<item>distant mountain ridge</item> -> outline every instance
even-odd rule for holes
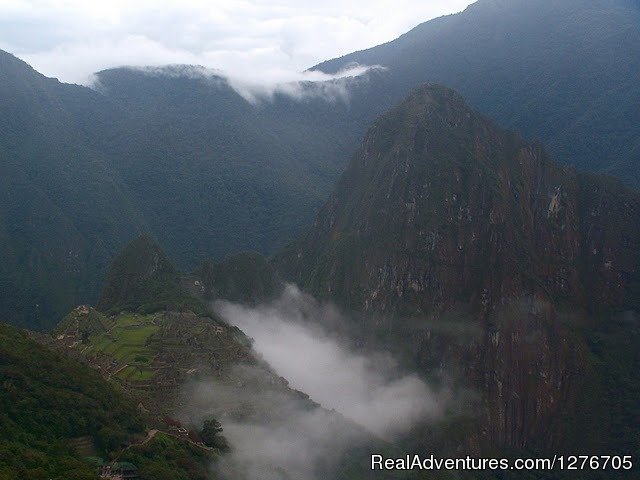
[[[124,244],[145,231],[159,240],[182,270],[190,270],[206,259],[246,250],[270,253],[285,243],[304,226],[332,183],[350,149],[343,130],[332,124],[316,125],[317,118],[348,106],[314,98],[301,102],[281,94],[271,104],[251,105],[225,82],[211,83],[211,78],[191,78],[125,69],[100,72],[100,92],[76,85],[66,85],[40,75],[23,62],[2,51],[0,62],[0,154],[4,160],[0,166],[3,200],[0,211],[0,259],[0,312],[10,323],[44,329],[52,327],[74,304],[95,302],[110,261]],[[327,155],[326,144],[335,149],[330,160]]]
[[[461,13],[439,18],[422,24],[393,41],[319,64],[312,69],[332,73],[350,64],[380,65],[388,68],[388,74],[372,85],[368,97],[385,104],[380,113],[402,99],[416,86],[425,82],[433,82],[449,86],[460,92],[471,105],[493,118],[503,126],[517,130],[530,139],[543,141],[557,161],[582,169],[615,175],[633,188],[640,186],[637,167],[640,162],[640,88],[637,81],[640,75],[640,8],[637,3],[625,0],[564,1],[544,0],[478,0]]]

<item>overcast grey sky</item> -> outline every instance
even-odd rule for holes
[[[275,82],[295,80],[300,72],[321,61],[391,40],[422,22],[435,17],[463,10],[472,0],[313,0],[19,0],[0,0],[0,48],[18,56],[46,75],[68,82],[86,83],[93,72],[106,68],[123,65],[160,65],[172,63],[197,64],[222,70],[229,75],[254,81]]]

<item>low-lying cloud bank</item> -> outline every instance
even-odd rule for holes
[[[293,388],[304,392],[326,409],[333,409],[383,438],[391,438],[404,432],[417,422],[440,414],[444,398],[442,393],[436,394],[417,376],[400,374],[393,358],[386,353],[373,353],[365,354],[353,351],[320,327],[328,322],[346,321],[334,307],[316,301],[293,286],[288,286],[280,299],[270,304],[254,308],[223,302],[216,303],[215,309],[229,323],[237,326],[254,340],[254,348],[277,373],[288,380]]]
[[[330,102],[342,101],[347,102],[349,98],[349,89],[360,83],[368,81],[368,75],[373,72],[386,70],[379,65],[371,66],[354,64],[334,74],[329,74],[319,71],[310,70],[298,73],[283,71],[267,76],[258,71],[246,76],[230,75],[224,71],[196,65],[174,65],[139,67],[131,66],[124,67],[151,75],[178,78],[187,78],[204,80],[210,82],[214,86],[226,83],[248,102],[254,104],[264,101],[272,101],[276,95],[284,95],[297,100],[302,100],[310,98],[320,98]],[[103,89],[97,76],[93,75],[88,82],[89,86],[97,90]]]

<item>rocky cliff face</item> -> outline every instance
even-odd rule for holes
[[[398,324],[415,325],[403,335],[415,345],[418,366],[438,365],[445,369],[454,364],[482,394],[482,412],[478,436],[480,443],[518,448],[561,443],[561,417],[571,406],[589,371],[584,341],[569,332],[567,324],[582,325],[611,311],[637,308],[640,297],[638,286],[640,259],[640,196],[607,179],[581,174],[555,164],[541,147],[499,127],[466,106],[462,98],[453,91],[437,86],[424,86],[374,124],[309,232],[275,261],[283,273],[316,294],[339,301],[344,307],[364,313],[364,330],[376,325],[398,330]],[[471,340],[453,342],[432,330],[453,312],[482,331]]]

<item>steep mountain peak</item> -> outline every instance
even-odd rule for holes
[[[99,310],[112,312],[122,310],[144,312],[165,309],[181,310],[190,309],[200,313],[206,313],[206,309],[203,305],[188,294],[180,285],[180,275],[165,253],[149,235],[143,235],[129,243],[113,262],[109,272],[97,306]]]
[[[383,342],[424,372],[446,371],[460,376],[482,394],[483,404],[473,409],[479,412],[478,442],[517,448],[557,445],[571,437],[568,429],[554,421],[560,412],[565,412],[586,384],[584,378],[572,373],[590,368],[585,339],[563,325],[584,325],[620,310],[637,309],[640,290],[640,195],[624,188],[621,183],[557,166],[539,144],[530,143],[466,106],[459,95],[446,88],[427,84],[415,91],[403,102],[375,122],[309,232],[275,260],[282,273],[312,293],[335,301],[356,314],[361,341]]]
[[[415,90],[406,100],[376,121],[307,235],[284,256],[284,269],[317,294],[340,298],[348,307],[369,312],[398,312],[410,314],[444,311],[459,302],[472,302],[476,311],[488,313],[506,301],[524,295],[541,295],[551,301],[562,299],[578,304],[621,307],[634,301],[635,293],[628,290],[636,278],[640,261],[628,239],[635,238],[640,210],[638,197],[618,184],[556,166],[540,145],[527,142],[514,132],[505,130],[466,105],[460,95],[445,87],[426,85]]]
[[[426,83],[417,87],[396,107],[386,116],[390,116],[395,111],[405,111],[406,114],[411,114],[421,117],[428,117],[431,113],[435,113],[433,109],[437,107],[436,112],[441,114],[446,112],[450,114],[461,113],[465,114],[468,109],[464,99],[459,93],[452,89],[442,85],[433,83]]]
[[[373,124],[376,131],[385,130],[395,135],[399,135],[396,140],[406,140],[400,133],[415,135],[419,132],[428,133],[434,128],[445,128],[450,135],[454,130],[462,131],[471,127],[473,123],[479,119],[480,115],[470,109],[460,94],[449,88],[441,85],[428,83],[418,87],[411,92],[408,97],[397,106],[382,116]],[[483,118],[483,122],[490,123],[487,118]]]
[[[172,275],[177,273],[175,269],[164,252],[150,235],[145,234],[138,237],[127,245],[114,261],[112,271],[116,271],[128,276],[132,276],[135,282],[145,281],[152,277],[166,273]]]

